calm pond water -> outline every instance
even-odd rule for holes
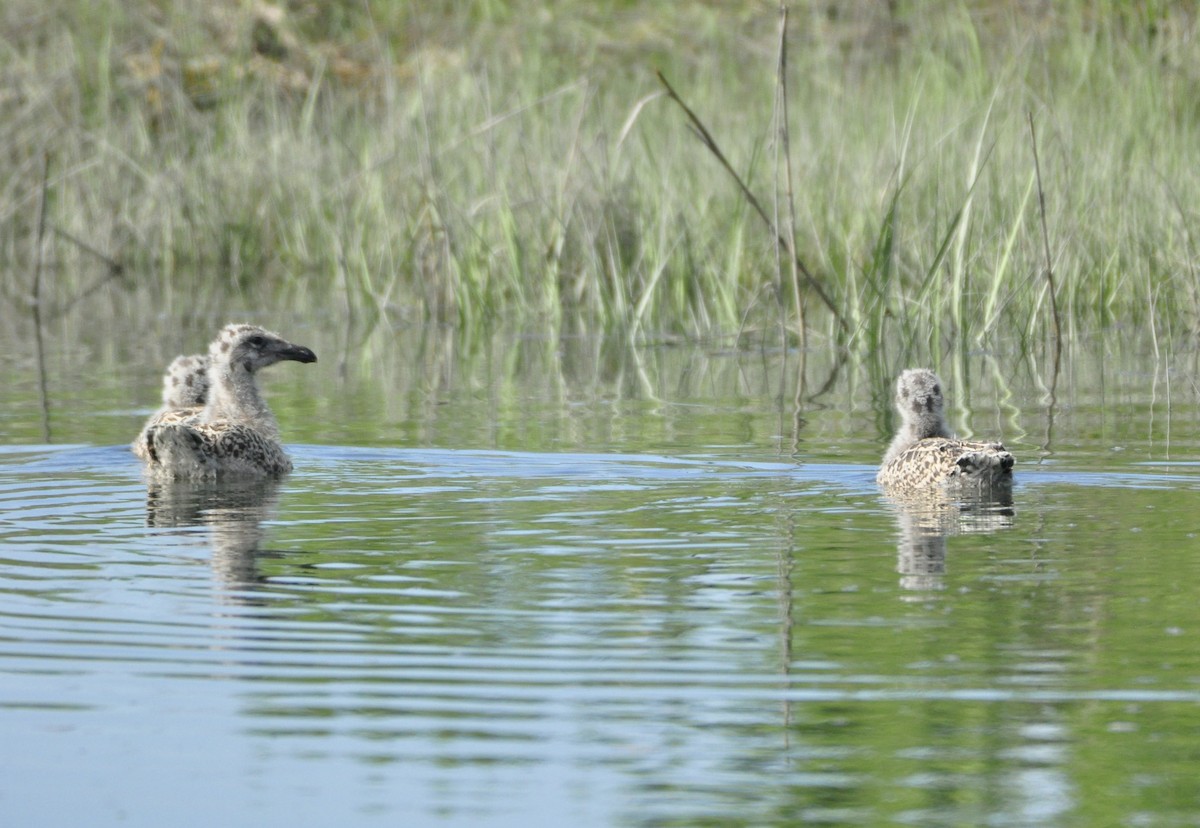
[[[319,364],[274,367],[268,388],[297,467],[280,485],[147,486],[126,445],[157,401],[158,373],[174,353],[199,349],[214,328],[198,324],[156,333],[61,331],[47,338],[44,400],[35,356],[16,334],[6,350],[0,423],[0,823],[7,825],[387,824],[452,826],[871,825],[1200,825],[1200,430],[1195,353],[1160,355],[1110,339],[1071,351],[1052,402],[1036,368],[973,355],[941,365],[958,427],[1005,438],[1020,460],[1012,504],[917,504],[888,502],[873,485],[874,465],[888,438],[887,379],[813,353],[797,406],[796,355],[679,347],[628,350],[595,343],[512,338],[465,347],[442,333],[376,330],[355,338],[305,322],[272,325],[320,354]]]

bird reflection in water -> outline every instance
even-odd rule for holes
[[[986,486],[938,488],[923,490],[886,493],[886,500],[893,507],[899,527],[897,568],[902,588],[917,593],[935,592],[945,588],[947,538],[953,535],[991,533],[1011,528],[1014,521],[1012,486]]]
[[[166,479],[149,481],[147,491],[147,525],[156,528],[208,527],[212,551],[212,567],[223,585],[230,589],[243,589],[260,584],[264,581],[258,569],[258,559],[275,554],[261,548],[264,532],[263,523],[273,515],[277,504],[280,481],[272,478],[247,478],[220,481],[197,479]]]

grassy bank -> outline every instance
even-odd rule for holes
[[[0,14],[0,255],[8,313],[26,313],[41,242],[41,293],[49,310],[75,302],[158,307],[167,316],[223,306],[233,293],[289,306],[322,305],[337,316],[580,332],[632,331],[641,335],[776,337],[780,321],[798,329],[795,293],[774,239],[654,77],[659,69],[717,139],[733,167],[780,225],[834,309],[805,284],[799,292],[810,334],[868,350],[886,339],[937,352],[951,341],[985,348],[1000,333],[1039,343],[1052,334],[1045,240],[1048,244],[1065,335],[1111,325],[1154,326],[1162,337],[1194,331],[1200,323],[1200,59],[1194,3],[1065,3],[1021,11],[999,2],[794,4],[789,13],[787,95],[795,223],[787,220],[784,163],[776,120],[779,14],[770,3],[553,3],[497,0],[455,4],[365,2],[276,6],[248,3],[183,4],[12,0]],[[1045,239],[1033,160],[1029,114],[1035,122],[1045,203]]]

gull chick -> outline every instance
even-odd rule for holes
[[[962,441],[953,437],[946,423],[942,387],[937,375],[929,369],[909,369],[902,372],[897,382],[895,404],[902,421],[900,428],[883,458],[876,480],[882,486],[894,489],[914,489],[955,482],[994,486],[1011,485],[1014,456],[999,442]]]
[[[178,410],[196,408],[204,406],[207,400],[209,384],[208,371],[210,360],[208,354],[196,354],[176,357],[169,366],[163,378],[163,408],[169,410]]]
[[[318,360],[314,352],[254,325],[230,324],[221,330],[205,358],[178,358],[164,377],[164,410],[152,417],[134,445],[134,452],[144,459],[148,472],[155,477],[180,478],[215,478],[229,476],[282,476],[293,467],[280,441],[277,422],[258,387],[257,372],[285,359],[309,364]],[[202,405],[170,408],[174,403],[200,403]],[[202,365],[204,382],[194,374]]]
[[[168,423],[196,422],[207,400],[209,383],[208,376],[209,356],[204,354],[176,357],[168,367],[163,377],[162,407],[149,418],[132,445],[133,453],[144,461],[147,457],[147,433],[152,427]]]

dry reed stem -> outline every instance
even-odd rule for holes
[[[785,191],[788,209],[788,237],[795,240],[797,227],[790,142],[787,78],[787,42],[786,38],[788,15],[787,5],[780,5],[779,54],[777,74],[777,93],[779,97],[781,110],[780,127],[780,135],[784,165]],[[791,284],[794,302],[798,316],[797,324],[802,349],[806,344],[806,327],[805,310],[799,283],[799,261],[795,255],[790,255]]]
[[[1027,112],[1037,185],[1037,190],[1045,259],[1045,270],[1050,297],[1055,336],[1055,356],[1052,389],[1056,384],[1061,358],[1062,341],[1061,322],[1057,300],[1052,258],[1049,244],[1044,192],[1042,182],[1033,113]]]
[[[843,332],[849,334],[849,325],[831,299],[800,258],[794,247],[793,243],[782,234],[748,186],[733,168],[709,131],[695,113],[680,97],[662,73],[656,70],[656,74],[670,98],[678,104],[687,116],[690,126],[699,139],[734,180],[747,201],[767,226],[779,244],[783,245],[809,285],[833,314]]]
[[[43,159],[41,184],[39,192],[38,219],[35,242],[31,305],[34,328],[39,384],[40,405],[42,416],[43,437],[46,443],[51,442],[48,384],[45,357],[44,339],[42,329],[43,322],[42,305],[42,287],[43,253],[45,233],[50,157],[48,152],[43,152]]]

